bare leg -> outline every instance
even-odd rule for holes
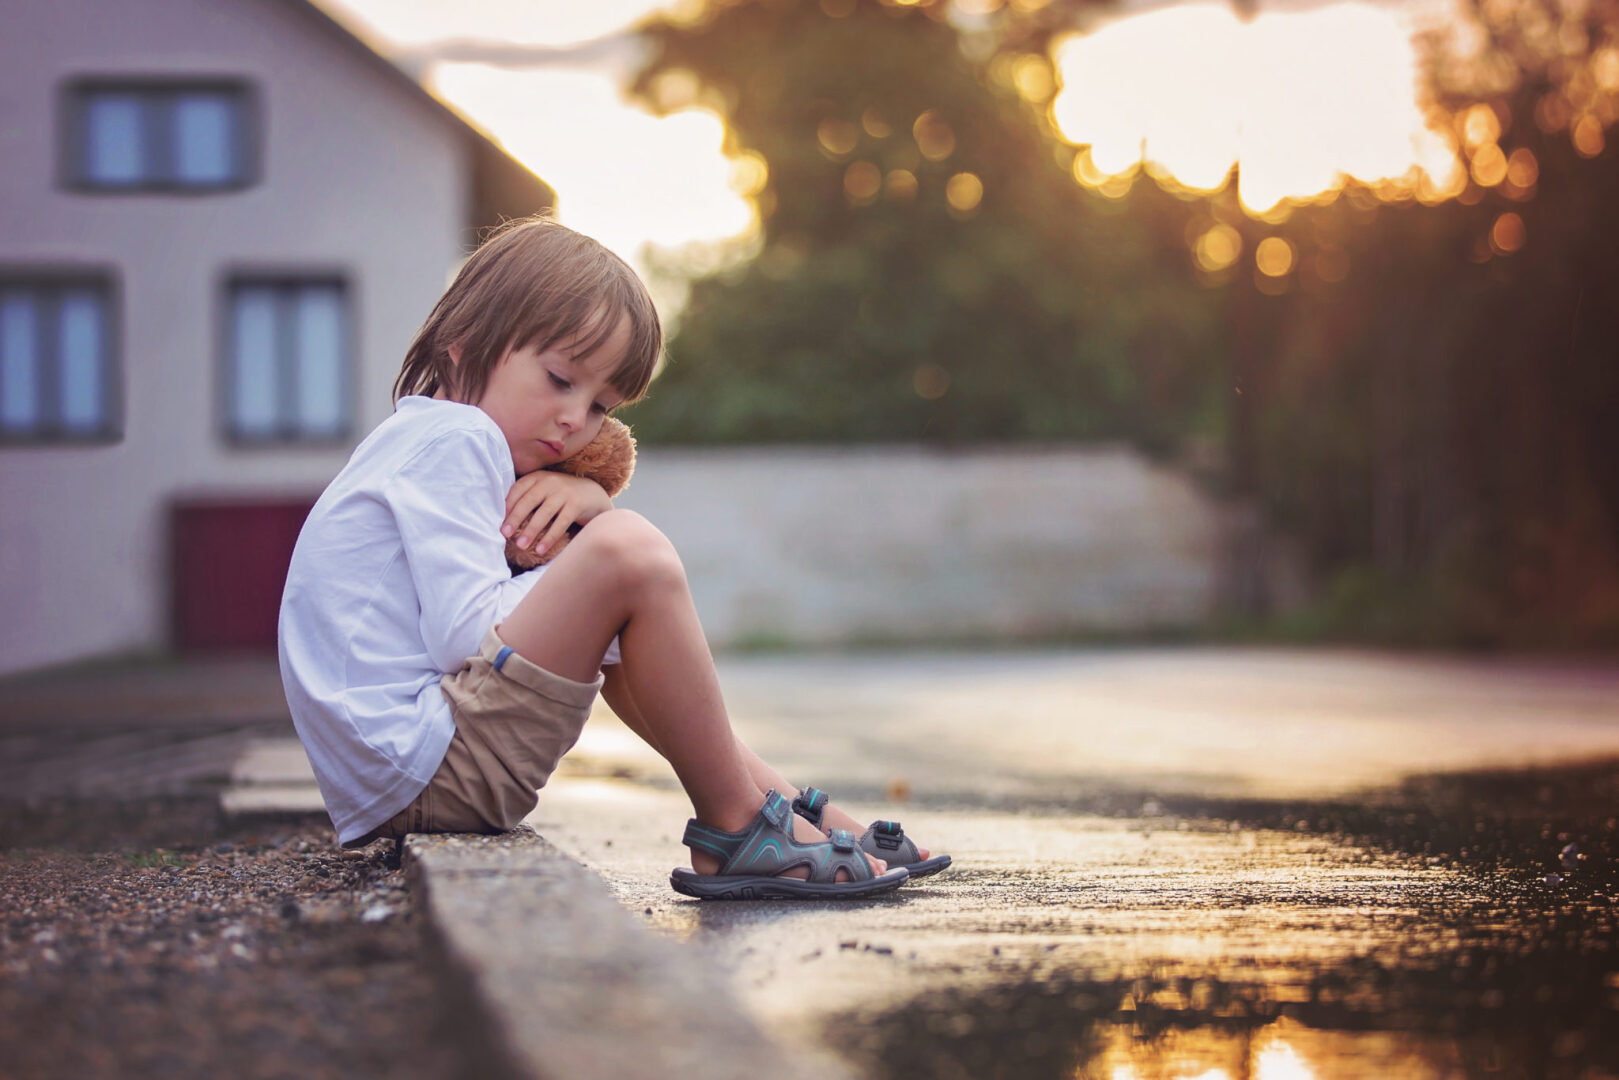
[[[595,518],[574,539],[499,629],[502,638],[517,654],[561,676],[581,681],[594,680],[609,641],[617,634],[626,661],[621,676],[634,701],[647,703],[635,721],[674,769],[700,821],[723,830],[739,830],[753,821],[765,794],[755,782],[725,712],[711,655],[697,618],[679,559],[666,537],[636,514],[616,509]],[[823,835],[795,817],[795,835],[802,840],[820,839]],[[693,866],[699,873],[713,873],[718,863],[694,851]]]
[[[602,695],[617,716],[661,754],[662,750],[653,738],[645,720],[642,716],[620,665],[606,667]],[[737,738],[738,750],[756,786],[763,790],[775,789],[789,799],[796,798],[800,791]],[[858,837],[866,828],[832,803],[823,809],[823,824],[828,828],[848,829]],[[918,847],[919,858],[929,858],[928,849]],[[871,860],[880,871],[887,866],[879,860]]]

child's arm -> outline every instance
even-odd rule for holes
[[[430,660],[440,671],[454,672],[477,651],[484,635],[522,599],[533,579],[527,575],[512,576],[505,560],[505,542],[499,532],[511,473],[509,452],[503,443],[482,432],[455,430],[436,438],[387,481],[382,492],[396,523],[420,608],[419,629]]]
[[[604,489],[593,480],[542,469],[519,478],[508,491],[505,502],[506,516],[500,530],[501,536],[509,538],[517,532],[516,546],[526,548],[533,544],[535,553],[542,554],[566,534],[572,524],[583,524],[614,506]]]

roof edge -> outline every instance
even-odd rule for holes
[[[501,145],[498,140],[442,100],[312,0],[278,0],[297,15],[312,21],[365,61],[456,127],[468,140],[471,162],[466,228],[475,232],[507,219],[523,217],[554,209],[558,198],[554,189]]]

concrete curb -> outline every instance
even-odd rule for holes
[[[696,950],[654,935],[616,902],[600,879],[524,825],[499,836],[413,834],[405,839],[404,857],[411,885],[425,913],[434,950],[482,1053],[478,1075],[528,1080],[667,1080],[671,1077],[755,1080],[764,1075],[808,1080],[813,1073],[763,1034],[738,1008],[720,975]],[[817,1063],[814,1080],[846,1080]]]

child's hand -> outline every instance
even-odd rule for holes
[[[518,479],[510,489],[506,498],[507,513],[500,532],[509,539],[517,532],[516,546],[527,549],[532,545],[536,554],[542,554],[564,536],[572,525],[587,522],[613,505],[603,488],[593,481],[553,471],[537,470]]]

